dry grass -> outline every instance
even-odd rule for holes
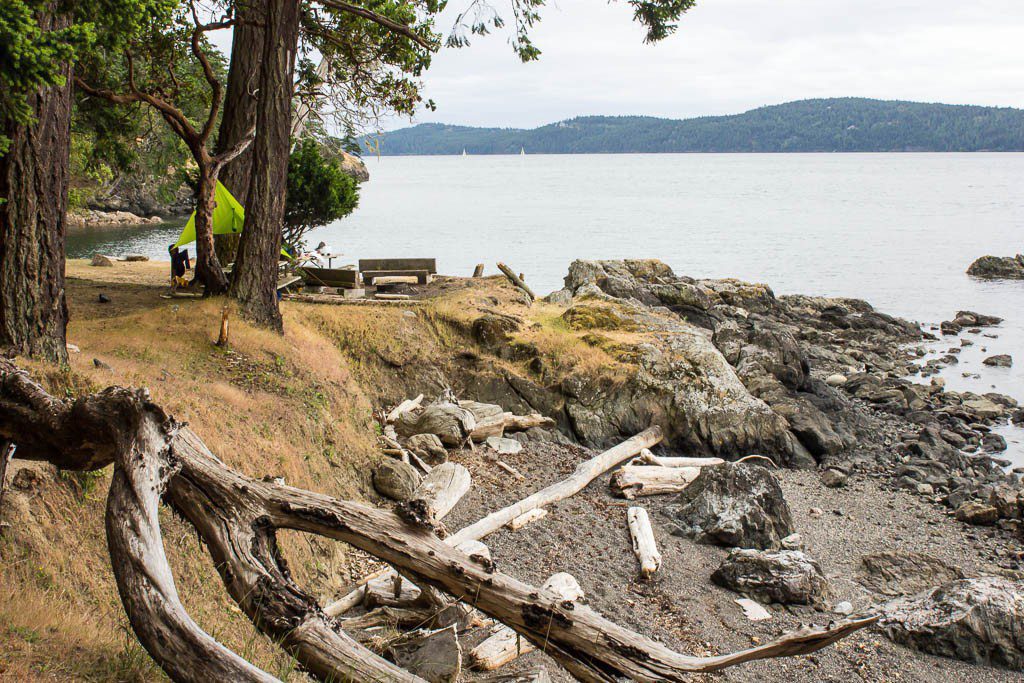
[[[595,343],[592,332],[569,330],[559,307],[539,302],[529,308],[501,277],[455,284],[414,311],[398,306],[321,306],[291,302],[282,305],[286,334],[281,336],[253,328],[232,314],[229,349],[214,347],[223,302],[166,298],[167,263],[118,264],[113,268],[92,267],[80,260],[67,263],[71,323],[67,338],[81,349],[63,369],[21,360],[54,394],[70,396],[115,384],[149,387],[154,400],[192,427],[225,463],[251,476],[283,476],[290,484],[353,500],[370,497],[369,466],[378,458],[372,409],[442,386],[459,371],[459,356],[469,351],[487,359],[488,366],[525,375],[535,372],[528,361],[504,361],[475,346],[471,339],[472,320],[491,311],[521,320],[514,342],[534,345],[544,363],[545,382],[577,372],[624,378],[633,368],[621,351],[642,341],[642,334],[620,331],[601,332],[602,343]],[[130,634],[111,574],[103,529],[103,509],[109,474],[60,476],[50,473],[36,489],[7,496],[3,520],[12,524],[0,535],[0,679],[22,681],[127,681],[160,679],[162,675]],[[209,557],[189,526],[167,514],[164,520],[165,543],[182,599],[198,623],[229,647],[280,677],[303,680],[291,660],[258,633],[229,599]],[[297,581],[319,597],[330,597],[366,571],[370,559],[344,545],[295,533],[284,533],[280,543]]]

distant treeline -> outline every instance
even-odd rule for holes
[[[811,99],[760,108],[736,115],[676,120],[637,116],[597,116],[579,117],[530,130],[468,127],[429,123],[366,138],[385,155],[428,155],[477,154],[558,153],[750,152],[789,152],[1024,151],[1024,109],[873,100],[861,98]]]

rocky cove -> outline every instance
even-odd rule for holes
[[[443,279],[430,296],[445,302],[430,318],[454,327],[461,351],[442,364],[430,363],[452,395],[472,397],[471,412],[482,406],[549,417],[558,428],[535,427],[506,435],[521,446],[504,451],[515,471],[527,474],[527,485],[495,477],[472,451],[453,450],[450,460],[466,465],[481,489],[452,518],[467,521],[495,502],[514,500],[585,454],[620,441],[653,424],[665,431],[661,455],[718,456],[727,464],[705,470],[679,495],[645,497],[667,559],[678,564],[652,584],[632,583],[631,611],[595,595],[593,603],[635,626],[664,617],[666,603],[687,604],[689,618],[724,620],[713,632],[737,630],[757,641],[778,629],[724,613],[737,595],[756,599],[786,623],[855,614],[879,614],[876,632],[889,640],[858,644],[856,657],[825,652],[807,667],[780,665],[797,680],[847,680],[852,665],[870,673],[865,680],[955,680],[1017,680],[1007,671],[1024,667],[1024,553],[1021,548],[1024,488],[999,457],[1007,442],[992,430],[1024,418],[1015,398],[992,392],[983,395],[949,390],[932,374],[943,361],[929,361],[924,347],[999,324],[999,318],[962,310],[933,331],[876,310],[859,299],[774,294],[770,286],[731,279],[688,279],[657,260],[574,261],[561,289],[537,303],[504,280]],[[559,506],[554,520],[538,523],[535,532],[503,533],[491,546],[516,558],[515,567],[538,582],[573,550],[573,574],[585,585],[629,578],[630,554],[610,549],[621,543],[615,496],[599,487],[581,500]],[[438,383],[417,360],[392,353],[380,359],[402,377],[400,392],[382,400],[388,403]],[[780,675],[774,662],[727,672],[729,681]],[[729,463],[751,454],[768,455],[778,466]],[[566,337],[601,356],[597,361],[564,345]],[[587,551],[573,537],[580,524],[587,529]],[[536,654],[523,658],[521,669],[546,658]],[[963,670],[954,660],[984,665]],[[680,563],[692,580],[680,579]]]

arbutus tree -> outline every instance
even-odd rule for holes
[[[227,293],[229,282],[215,251],[212,220],[217,182],[224,167],[243,152],[252,142],[256,125],[252,125],[229,146],[216,152],[210,150],[212,137],[218,122],[224,96],[223,71],[219,54],[208,42],[207,33],[235,26],[241,20],[230,15],[211,21],[204,21],[194,0],[166,16],[155,17],[141,33],[119,50],[99,51],[75,81],[77,86],[88,95],[119,105],[146,105],[156,110],[174,133],[184,142],[197,166],[196,217],[196,279],[203,285],[206,296]],[[198,70],[208,89],[208,106],[201,110],[191,110],[184,104],[196,101],[196,92],[186,92],[198,79],[183,76]],[[109,68],[120,61],[124,68]]]

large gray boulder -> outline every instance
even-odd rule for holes
[[[795,532],[790,510],[776,477],[764,467],[742,463],[726,463],[720,466],[702,468],[701,475],[676,498],[668,513],[672,521],[674,534],[690,537],[700,543],[730,547],[766,549],[777,549],[781,547],[781,540]]]
[[[886,635],[894,641],[924,652],[973,662],[1024,670],[1024,583],[996,577],[985,577],[952,581],[923,596],[898,600],[885,606],[879,624]]]
[[[816,605],[824,606],[831,592],[828,581],[815,561],[799,550],[764,551],[753,549],[734,549],[711,576],[712,581],[719,585],[764,602],[787,604]]]
[[[873,553],[862,557],[863,573],[858,581],[874,593],[891,596],[914,595],[964,577],[961,571],[938,558],[917,552],[896,550]]]

